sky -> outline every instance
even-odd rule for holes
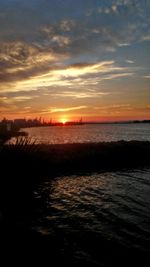
[[[77,120],[81,117],[86,121],[114,121],[140,119],[150,119],[150,0],[32,0],[28,1],[22,0],[0,0],[0,120],[4,117],[9,119],[18,118],[40,118],[58,120]]]

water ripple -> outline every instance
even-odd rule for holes
[[[124,172],[96,174],[81,176],[59,177],[51,182],[43,183],[36,190],[35,195],[37,198],[42,200],[42,207],[36,210],[32,227],[45,234],[59,235],[63,235],[68,245],[66,246],[70,246],[70,242],[75,242],[79,249],[80,245],[76,239],[77,235],[80,241],[81,235],[86,235],[87,239],[91,240],[91,234],[99,239],[103,238],[106,240],[114,240],[119,244],[136,249],[141,249],[142,251],[146,251],[150,250],[150,194],[150,169]],[[85,243],[81,251],[85,253],[84,249]]]

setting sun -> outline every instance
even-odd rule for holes
[[[67,121],[67,119],[65,118],[61,118],[60,121],[61,123],[65,124]]]

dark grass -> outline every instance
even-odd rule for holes
[[[125,168],[135,168],[142,167],[150,165],[150,142],[146,141],[120,141],[114,142],[92,143],[61,144],[41,145],[36,144],[29,139],[22,139],[14,145],[9,144],[1,147],[1,162],[9,164],[12,170],[15,170],[16,174],[18,170],[20,176],[19,165],[26,171],[30,170],[34,176],[34,174],[47,175],[63,175],[66,173],[72,174],[78,172],[103,171],[114,170]]]
[[[78,264],[70,252],[61,251],[65,241],[62,236],[58,234],[56,238],[44,236],[33,231],[29,227],[31,215],[37,204],[33,198],[33,190],[43,180],[49,180],[59,176],[77,174],[85,174],[95,172],[100,172],[144,168],[150,166],[150,142],[132,141],[128,142],[124,141],[105,143],[71,144],[53,145],[37,145],[29,139],[21,139],[14,145],[1,145],[0,150],[0,168],[1,172],[0,179],[0,219],[1,223],[0,225],[1,243],[3,250],[10,255],[14,248],[13,256],[17,261],[17,254],[22,255],[22,259],[31,257],[34,262],[42,260],[46,267],[46,260],[48,260],[50,266],[62,265],[62,261],[68,266],[77,266]],[[97,259],[94,266],[114,266],[110,264],[118,266],[128,266],[131,262],[133,266],[141,261],[141,266],[145,266],[144,261],[148,256],[147,254],[125,248],[117,244],[102,238],[100,240],[95,236],[81,236],[76,237],[82,246],[88,250],[92,249],[88,242],[89,238],[93,243],[93,250],[89,253],[94,255]],[[92,266],[89,259],[79,262],[84,266]],[[124,259],[120,262],[118,254]],[[105,265],[100,265],[101,261]],[[55,261],[53,265],[52,260]]]
[[[1,146],[3,144],[13,137],[19,138],[17,137],[21,136],[27,136],[27,133],[23,131],[21,131],[17,130],[19,131],[13,130],[9,131],[0,131],[0,142]]]

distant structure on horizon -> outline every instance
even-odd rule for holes
[[[4,117],[2,121],[0,121],[0,132],[5,132],[14,131],[18,130],[22,128],[39,127],[55,126],[72,125],[80,125],[84,124],[83,121],[83,119],[81,118],[77,121],[68,121],[64,123],[62,122],[53,122],[51,118],[47,123],[43,118],[42,120],[41,116],[39,119],[35,118],[36,119],[27,119],[23,118],[11,120],[9,120],[5,118]]]
[[[47,123],[45,120],[40,117],[40,118],[30,119],[21,118],[19,119],[9,120],[5,118],[1,121],[0,122],[0,130],[1,134],[3,132],[17,131],[22,128],[38,127],[57,126],[66,126],[75,125],[94,124],[118,124],[135,123],[150,123],[150,120],[141,120],[123,121],[105,122],[95,122],[83,121],[82,117],[77,121],[66,121],[65,123],[61,122],[53,122],[51,118]]]

